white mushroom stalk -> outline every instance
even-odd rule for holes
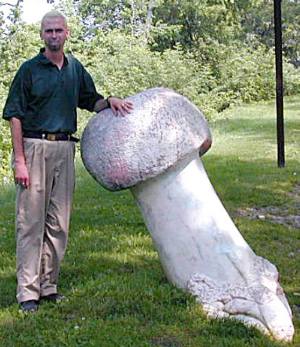
[[[125,118],[113,116],[111,110],[105,110],[91,119],[84,132],[82,140],[82,158],[87,169],[95,179],[107,189],[114,190],[130,188],[139,206],[158,253],[167,278],[175,285],[193,294],[206,312],[212,317],[221,318],[226,317],[238,319],[248,325],[255,326],[265,333],[271,335],[278,340],[291,341],[294,333],[290,308],[278,280],[278,273],[275,266],[265,259],[256,255],[238,231],[216,194],[208,178],[199,156],[199,150],[204,153],[210,145],[210,133],[205,120],[200,111],[185,98],[170,90],[159,88],[154,88],[129,98],[134,103],[134,111]]]

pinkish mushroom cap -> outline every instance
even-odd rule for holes
[[[199,151],[201,146],[212,138],[205,119],[200,110],[186,98],[170,89],[160,88],[154,88],[126,98],[133,103],[134,110],[124,117],[114,115],[110,109],[106,109],[90,119],[84,131],[81,142],[81,153],[84,165],[90,174],[105,188],[113,191],[128,188],[148,179],[155,177],[173,166],[194,151]]]

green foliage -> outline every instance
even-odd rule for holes
[[[274,57],[273,53],[262,46],[257,46],[255,50],[246,46],[239,45],[235,46],[231,46],[230,51],[226,48],[227,59],[220,63],[220,80],[225,82],[221,88],[231,92],[237,96],[235,97],[245,102],[248,102],[271,99],[274,95],[275,89],[275,84]]]
[[[0,54],[1,58],[0,71],[0,109],[2,112],[10,84],[19,66],[29,57],[33,56],[36,52],[40,44],[38,33],[38,28],[34,26],[24,26],[20,24],[14,24],[9,27],[9,31],[0,44]],[[1,118],[0,123],[0,184],[6,182],[11,179],[10,156],[11,148],[10,133],[8,123]]]
[[[155,8],[154,29],[154,47],[160,50],[172,47],[179,42],[182,46],[190,48],[204,40],[205,42],[215,40],[221,43],[225,43],[232,39],[238,34],[239,28],[238,22],[235,18],[231,2],[219,0],[220,1],[200,1],[196,0],[180,1],[167,0]],[[166,26],[169,30],[162,30],[163,34],[158,31]]]
[[[10,160],[10,152],[11,148],[10,133],[8,125],[4,121],[0,121],[0,184],[4,183],[8,183],[11,179]],[[0,105],[2,104],[0,100]]]
[[[137,93],[145,89],[158,86],[162,86],[174,89],[190,98],[201,107],[198,96],[207,92],[215,86],[215,79],[209,65],[200,64],[194,59],[193,55],[184,53],[181,47],[177,45],[176,49],[170,49],[166,50],[162,53],[152,51],[141,39],[122,34],[118,31],[114,31],[106,34],[99,32],[95,39],[87,44],[85,48],[89,50],[89,56],[85,57],[84,52],[77,52],[96,80],[99,89],[106,95],[114,95],[125,96]]]
[[[284,94],[287,95],[294,95],[300,93],[300,69],[295,67],[291,64],[284,61],[283,66],[284,86]]]
[[[229,0],[179,1],[167,0],[108,1],[104,0],[63,0],[56,6],[68,16],[71,29],[71,35],[66,48],[82,61],[92,75],[100,93],[106,96],[110,95],[127,96],[151,87],[162,86],[171,88],[186,96],[204,111],[207,118],[211,120],[231,105],[241,102],[251,102],[273,98],[275,93],[274,59],[271,2],[262,0],[240,1]],[[20,7],[12,11],[10,25],[6,23],[0,13],[0,108],[3,108],[8,89],[15,72],[22,62],[37,53],[41,44],[38,26],[21,23],[19,19]],[[284,24],[284,47],[287,55],[284,59],[284,75],[285,95],[300,93],[300,70],[296,69],[289,61],[297,62],[298,38],[297,16],[300,11],[300,3],[288,1],[283,4]],[[1,166],[0,183],[10,176],[9,161],[10,144],[8,127],[1,118],[0,151]],[[88,116],[87,112],[82,114],[79,120],[79,130],[81,131]]]
[[[248,1],[248,5],[246,5],[240,13],[240,22],[242,23],[241,30],[241,34],[240,38],[245,40],[251,43],[254,38],[269,48],[274,47],[274,22],[273,18],[274,8],[274,1],[254,0]],[[288,0],[286,1],[281,1],[282,15],[282,28],[283,50],[287,59],[297,66],[300,66],[300,5],[299,1]]]

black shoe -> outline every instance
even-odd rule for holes
[[[32,313],[37,311],[38,309],[38,301],[34,300],[27,300],[29,301],[24,301],[20,303],[20,307],[23,312],[26,313]]]
[[[40,299],[43,300],[54,303],[59,303],[64,300],[66,299],[66,297],[62,295],[57,293],[55,293],[45,296],[41,296]]]

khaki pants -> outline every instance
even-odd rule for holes
[[[17,291],[17,301],[37,300],[42,296],[57,293],[57,286],[60,264],[65,252],[67,243],[69,223],[74,185],[74,163],[75,143],[68,141],[52,141],[24,138],[24,151],[30,179],[30,187],[26,189],[17,185],[16,209],[17,277],[18,282]]]

